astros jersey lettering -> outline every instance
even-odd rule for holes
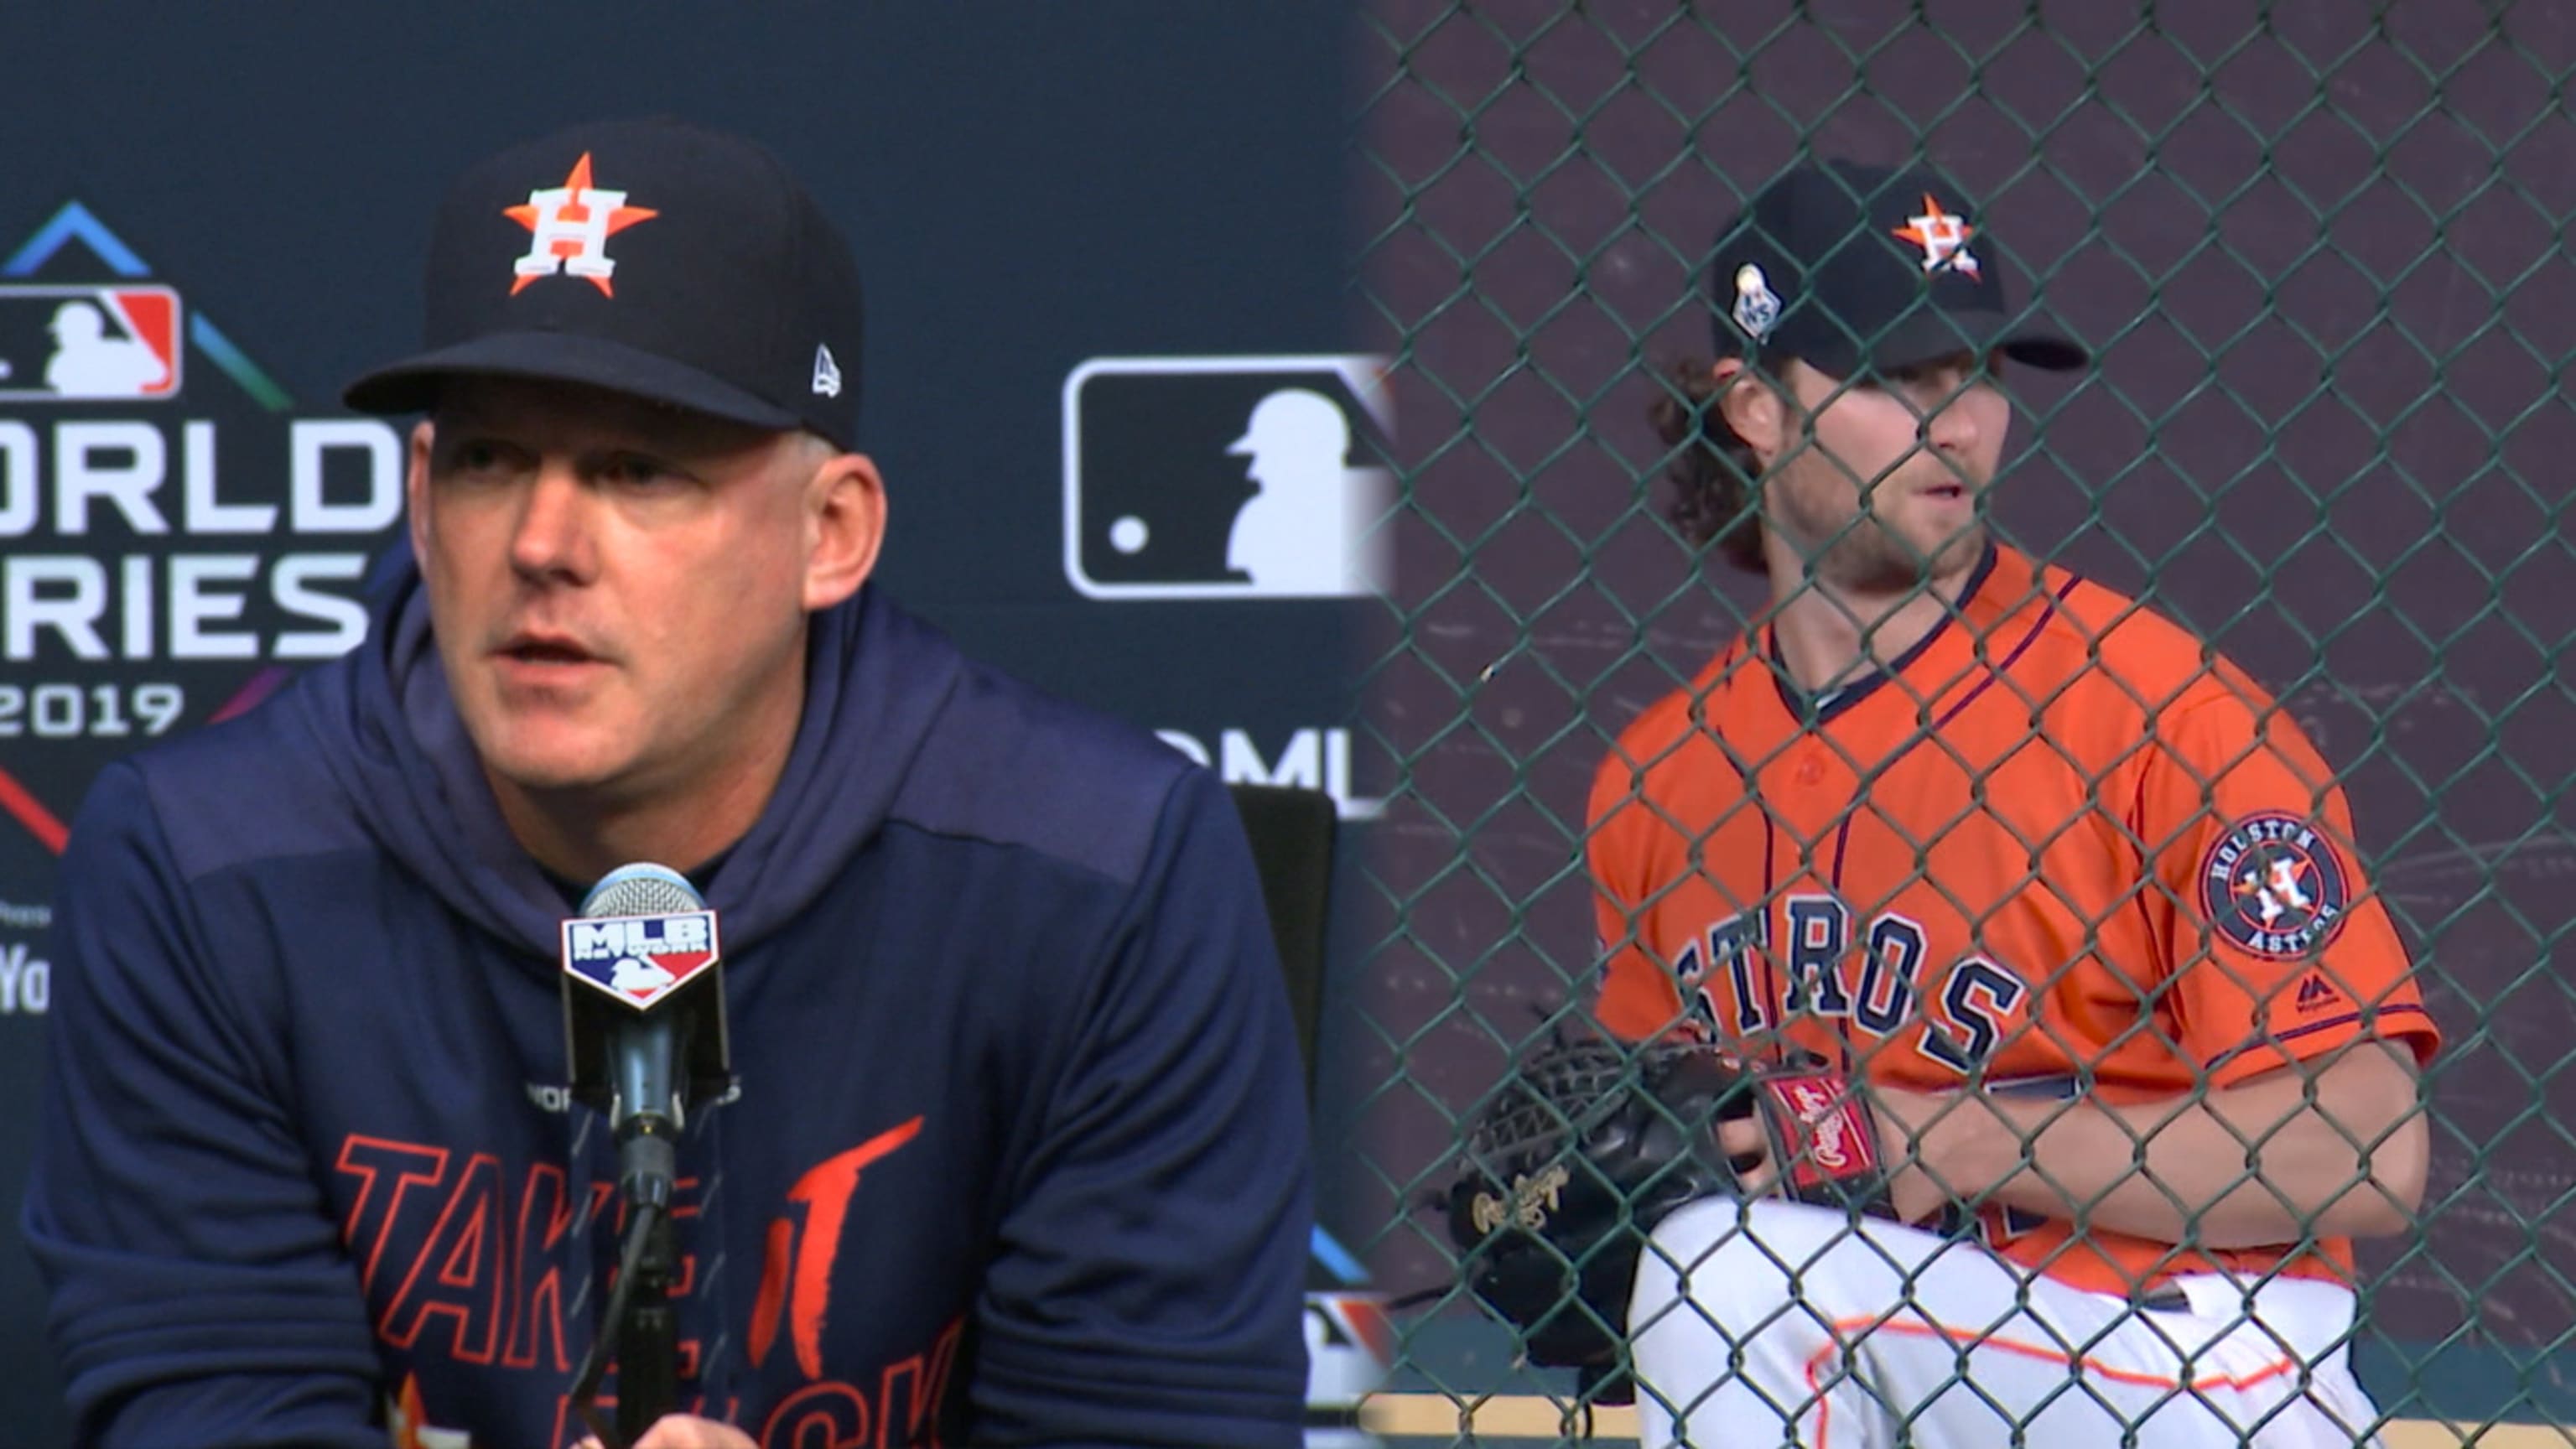
[[[1817,702],[1796,694],[1766,629],[1738,641],[1624,732],[1595,779],[1588,850],[1606,966],[1597,1013],[1610,1030],[1636,1039],[1674,1031],[1758,1048],[1790,1043],[1841,1058],[1867,1077],[1927,1091],[1968,1086],[2074,1096],[2080,1073],[2109,1104],[2225,1087],[2369,1035],[2404,1040],[2423,1060],[2438,1043],[2391,922],[2359,869],[2348,808],[2332,772],[2276,701],[2196,639],[2114,591],[1996,547],[1964,588],[1955,615],[1878,675]],[[2348,1278],[2349,1244],[2199,1253],[1995,1209],[1983,1224],[1990,1243],[2015,1262],[2111,1293],[2210,1268]]]

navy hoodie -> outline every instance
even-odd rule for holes
[[[677,1315],[684,1407],[737,1424],[762,1446],[952,1444],[1283,1445],[1298,1441],[1305,1373],[1300,1308],[1310,1218],[1302,1073],[1251,856],[1221,784],[1148,736],[1057,702],[972,661],[873,589],[813,619],[807,705],[784,777],[759,822],[699,882],[718,917],[738,1100],[693,1115],[679,1155]],[[554,1447],[582,1434],[565,1398],[593,1335],[618,1244],[615,1148],[595,1113],[568,1106],[557,936],[568,898],[509,837],[452,705],[415,575],[393,589],[367,644],[245,717],[129,757],[98,777],[63,859],[52,946],[57,988],[26,1233],[52,1287],[50,1326],[84,1444]]]

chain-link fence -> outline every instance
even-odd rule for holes
[[[1936,167],[1977,200],[1987,245],[2099,363],[2065,377],[2022,371],[1993,523],[2027,553],[2148,603],[2242,667],[2314,743],[2351,803],[2356,854],[2410,952],[2444,1048],[2427,1073],[2433,1164],[2417,1231],[2362,1241],[2356,1365],[2390,1420],[2575,1424],[2576,1252],[2559,1212],[2576,1177],[2571,993],[2552,968],[2576,918],[2576,692],[2563,671],[2576,612],[2567,473],[2576,431],[2558,376],[2576,346],[2576,280],[2564,236],[2576,208],[2576,135],[2563,94],[2576,65],[2576,4],[1836,0],[1836,4],[1379,0],[1365,131],[1366,294],[1393,365],[1404,452],[1396,593],[1374,672],[1375,730],[1401,772],[1371,867],[1376,958],[1355,1015],[1359,1136],[1341,1162],[1342,1213],[1390,1291],[1455,1281],[1454,1251],[1420,1199],[1449,1180],[1468,1116],[1551,1023],[1588,1013],[1599,983],[1586,795],[1617,734],[1767,617],[1761,581],[1683,545],[1665,515],[1670,448],[1647,421],[1672,361],[1710,357],[1708,267],[1720,223],[1788,165],[1821,156]],[[1554,1435],[1571,1380],[1527,1371],[1492,1322],[1455,1292],[1401,1316],[1397,1369],[1381,1425]],[[1504,1413],[1520,1397],[1554,1398],[1534,1417]]]

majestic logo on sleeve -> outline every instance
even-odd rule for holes
[[[512,295],[542,278],[560,273],[589,280],[606,296],[614,296],[611,279],[616,263],[605,254],[606,239],[627,227],[657,216],[654,210],[626,205],[625,191],[599,189],[592,186],[592,156],[585,151],[560,187],[532,190],[526,205],[505,208],[505,214],[532,232],[530,250],[515,261]]]
[[[1946,269],[1974,279],[1980,272],[1979,261],[1966,247],[1975,230],[1962,215],[1945,213],[1937,201],[1928,193],[1923,196],[1924,213],[1909,218],[1907,227],[1892,229],[1892,234],[1921,248],[1923,270],[1928,276]]]
[[[2239,821],[2208,851],[2199,873],[2202,911],[2225,940],[2246,951],[2270,959],[2298,959],[2319,950],[2338,930],[2350,900],[2348,874],[2332,845],[2306,820],[2284,813],[2262,813]]]

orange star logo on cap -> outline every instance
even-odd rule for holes
[[[503,213],[529,229],[532,235],[530,250],[514,262],[513,296],[539,279],[559,273],[588,279],[605,295],[614,297],[611,281],[616,263],[605,254],[606,239],[623,229],[656,216],[655,210],[626,205],[626,192],[593,187],[591,154],[585,151],[560,187],[531,190],[527,204],[505,208]]]
[[[1923,269],[1928,275],[1946,268],[1973,278],[1979,274],[1978,260],[1965,248],[1975,229],[1960,215],[1945,213],[1931,194],[1923,195],[1923,214],[1911,217],[1906,227],[1893,229],[1891,235],[1921,247]]]

